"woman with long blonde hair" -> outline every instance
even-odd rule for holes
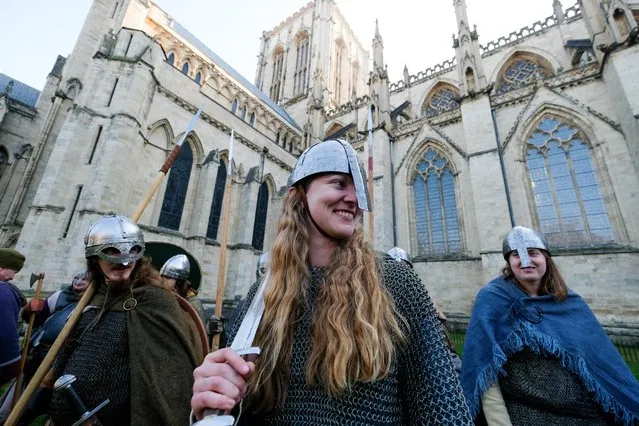
[[[368,200],[363,173],[355,152],[348,142],[332,140],[312,146],[301,155],[290,179],[276,238],[270,253],[271,259],[264,295],[265,310],[253,345],[261,347],[261,355],[255,363],[244,361],[233,349],[225,348],[212,353],[194,373],[195,379],[192,406],[196,418],[201,418],[205,408],[232,411],[237,417],[243,398],[241,424],[352,425],[447,424],[470,424],[470,417],[431,301],[421,281],[411,269],[384,255],[377,256],[366,239],[360,221],[363,210],[368,210]],[[252,287],[227,333],[228,341],[232,341],[261,281]]]

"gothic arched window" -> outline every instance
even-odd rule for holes
[[[167,62],[171,65],[174,65],[175,60],[175,56],[174,53],[170,53],[167,58]]]
[[[231,111],[233,114],[235,113],[237,109],[238,103],[237,99],[234,99],[232,102],[231,107]]]
[[[282,80],[283,68],[283,60],[284,54],[283,49],[280,48],[275,51],[273,55],[273,69],[272,80],[270,90],[270,96],[273,101],[277,103],[280,99],[280,92]]]
[[[194,81],[199,84],[201,83],[202,76],[201,72],[197,72],[195,76]]]
[[[211,205],[206,236],[207,238],[216,239],[217,237],[223,202],[224,192],[227,176],[227,168],[221,160],[218,168],[214,191],[213,199]]]
[[[240,110],[240,118],[245,121],[247,110],[246,106],[243,106]]]
[[[269,194],[268,185],[264,181],[260,186],[258,193],[255,218],[252,241],[252,246],[257,250],[263,250],[263,246],[265,234],[266,221],[267,217]]]
[[[180,223],[189,183],[193,159],[193,154],[189,143],[184,143],[179,155],[170,171],[167,183],[166,190],[159,219],[158,226],[175,230],[179,230]]]
[[[454,175],[448,160],[432,147],[429,147],[416,166],[416,175],[413,181],[414,209],[415,213],[418,250],[421,255],[439,256],[454,253],[462,252],[461,234],[456,201]]]
[[[550,74],[546,68],[537,61],[526,57],[521,57],[510,63],[503,73],[497,92],[498,93],[504,93],[532,83],[538,79],[548,77]]]
[[[614,233],[610,223],[606,207],[602,198],[591,158],[589,147],[578,129],[562,119],[547,116],[541,119],[527,141],[527,165],[541,231],[545,234],[551,245],[567,247],[594,245],[614,242]]]
[[[308,63],[309,43],[309,38],[307,33],[304,33],[299,36],[297,40],[296,59],[296,63],[294,77],[294,94],[296,95],[304,91],[307,74]]]
[[[432,94],[428,96],[422,108],[422,115],[428,117],[434,117],[446,111],[452,110],[460,107],[460,104],[458,100],[459,96],[452,87],[444,86],[435,90]]]
[[[188,75],[189,70],[189,66],[188,62],[185,62],[182,67],[181,70],[183,74]]]
[[[254,112],[250,114],[249,119],[249,123],[252,128],[255,124],[255,120],[256,116]]]

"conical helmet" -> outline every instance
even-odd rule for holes
[[[397,261],[403,261],[405,262],[412,267],[413,266],[407,253],[405,250],[399,247],[394,247],[389,250],[388,250],[387,254]]]
[[[190,263],[187,256],[183,254],[179,254],[172,257],[165,262],[160,271],[160,275],[178,280],[187,280],[190,272]]]
[[[315,174],[335,172],[349,174],[352,176],[356,192],[358,207],[363,210],[370,211],[370,204],[365,172],[351,144],[345,141],[337,139],[332,139],[314,145],[306,149],[299,157],[295,167],[287,182],[289,187],[293,186],[304,179]]]
[[[521,226],[515,226],[506,236],[503,241],[502,252],[505,259],[508,260],[511,252],[517,251],[519,256],[522,267],[526,267],[532,264],[528,254],[528,249],[538,249],[546,251],[550,254],[546,237],[541,233],[535,230]]]

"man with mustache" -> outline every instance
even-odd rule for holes
[[[85,255],[89,273],[96,291],[68,339],[56,358],[51,379],[70,374],[76,377],[73,388],[88,409],[93,409],[108,399],[109,403],[98,412],[97,416],[102,425],[147,424],[177,425],[188,415],[190,394],[193,382],[192,371],[202,360],[208,347],[201,325],[189,304],[164,287],[160,276],[144,255],[145,244],[142,232],[134,222],[124,216],[110,215],[102,218],[92,225],[85,238]],[[56,425],[72,425],[83,415],[67,392],[55,391],[51,400],[50,411],[51,418]]]

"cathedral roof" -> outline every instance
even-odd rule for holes
[[[240,73],[227,63],[207,46],[180,24],[176,21],[172,20],[170,26],[175,32],[212,60],[214,63],[270,107],[288,123],[296,129],[301,131],[300,127],[284,108],[277,104],[253,84],[243,77]]]
[[[0,92],[4,92],[8,85],[13,81],[13,87],[10,89],[8,97],[11,99],[19,102],[30,107],[35,107],[40,93],[40,91],[27,85],[4,74],[0,73]]]

